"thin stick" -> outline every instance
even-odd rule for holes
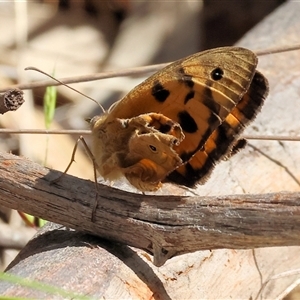
[[[245,135],[243,136],[245,139],[252,140],[264,140],[281,141],[300,141],[300,136],[294,136],[276,135]]]
[[[300,44],[294,44],[296,45],[286,46],[276,47],[263,50],[258,50],[253,52],[255,52],[257,56],[262,56],[272,54],[274,54],[286,52],[298,50],[300,50]]]
[[[77,135],[90,135],[92,131],[88,130],[56,130],[36,129],[0,129],[0,134],[51,134],[55,135],[56,134],[60,135],[64,134]]]
[[[273,162],[277,165],[283,168],[292,179],[300,186],[300,182],[296,177],[289,169],[289,168],[284,165],[279,161],[273,158],[264,152],[262,151],[258,148],[251,144],[248,144],[249,148],[250,147]]]
[[[65,84],[77,83],[82,82],[95,81],[95,80],[111,78],[127,76],[138,75],[157,71],[171,63],[172,62],[166,63],[146,66],[131,68],[123,69],[116,71],[111,71],[85,75],[81,76],[68,77],[60,79],[57,79],[61,82]],[[61,84],[50,80],[45,80],[43,81],[39,81],[31,83],[24,84],[20,84],[5,88],[0,90],[0,92],[4,92],[9,89],[18,88],[23,90],[37,88],[37,87],[56,86]],[[291,46],[271,48],[263,50],[254,51],[259,57],[265,55],[285,52],[292,51],[300,49],[300,44],[296,44]]]
[[[0,129],[0,134],[48,134],[59,135],[63,134],[78,135],[90,135],[92,131],[88,130],[55,130],[35,129]],[[248,140],[258,140],[279,141],[300,141],[300,136],[275,135],[243,135],[242,137]]]
[[[59,79],[59,81],[65,84],[94,81],[96,80],[121,77],[144,74],[145,73],[154,72],[160,69],[169,64],[168,62],[163,64],[159,64],[147,66],[132,68],[123,69],[116,71],[111,71],[85,75],[79,76],[68,77]],[[56,86],[61,85],[60,83],[49,80],[42,80],[44,81],[31,82],[33,83],[20,84],[5,88],[1,89],[0,88],[0,92],[4,92],[8,90],[8,89],[17,88],[24,90],[31,89],[39,87]]]

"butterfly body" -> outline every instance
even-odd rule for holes
[[[92,124],[93,140],[93,152],[97,162],[100,174],[106,179],[113,180],[115,176],[119,177],[123,175],[136,187],[141,190],[154,190],[160,187],[162,181],[168,180],[188,186],[204,182],[217,162],[221,159],[230,156],[232,146],[237,150],[240,146],[238,138],[244,127],[254,118],[261,107],[268,92],[268,83],[264,76],[256,71],[257,57],[253,52],[247,49],[235,47],[224,47],[201,52],[175,62],[151,76],[131,91],[122,99],[104,116]],[[150,147],[154,142],[156,150],[161,150],[160,155],[155,156]],[[162,153],[169,156],[169,160],[162,166]]]

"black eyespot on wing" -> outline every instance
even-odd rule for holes
[[[194,91],[190,91],[186,96],[184,101],[184,105],[185,104],[190,100],[194,98],[195,92]]]
[[[194,84],[193,79],[192,81],[192,76],[185,73],[184,69],[181,67],[178,71],[180,74],[181,75],[179,81],[185,84],[187,87],[192,88],[193,88]]]
[[[159,102],[163,102],[167,99],[170,94],[170,91],[164,88],[162,84],[158,81],[156,81],[153,86],[152,89],[152,96]]]
[[[183,111],[179,112],[177,116],[178,116],[178,122],[181,126],[182,130],[188,133],[195,133],[198,129],[198,127],[195,121],[190,114],[186,111]]]
[[[222,69],[218,67],[219,68],[214,69],[211,73],[211,78],[216,81],[217,81],[223,78],[224,72]]]

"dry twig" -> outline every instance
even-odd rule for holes
[[[94,74],[90,74],[81,76],[76,76],[59,79],[62,83],[67,84],[77,83],[82,82],[93,81],[103,79],[118,77],[127,76],[139,75],[147,73],[155,72],[168,65],[171,62],[153,65],[139,67],[133,68],[128,68],[123,70],[103,72]],[[5,88],[1,89],[0,88],[0,92],[4,92],[10,89],[14,89],[18,88],[23,90],[36,88],[38,87],[57,86],[61,84],[52,80],[44,80],[30,83],[20,84]],[[254,51],[257,56],[261,56],[266,55],[291,51],[298,50],[300,49],[300,44],[296,44],[291,46],[277,47],[261,50]]]
[[[10,89],[6,91],[2,94],[0,94],[0,114],[3,114],[9,111],[14,111],[18,109],[24,102],[25,101],[23,97],[23,91],[17,88],[13,89]]]

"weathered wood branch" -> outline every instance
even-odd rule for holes
[[[209,197],[157,196],[130,193],[100,184],[99,191],[98,204],[95,223],[91,222],[92,207],[96,196],[94,183],[89,181],[66,175],[56,184],[51,185],[50,181],[59,175],[57,171],[51,170],[43,167],[26,159],[9,154],[0,154],[0,204],[9,208],[16,209],[63,225],[78,230],[143,249],[150,253],[154,256],[154,265],[159,266],[164,264],[166,260],[177,255],[195,251],[222,248],[250,248],[272,246],[281,246],[300,245],[300,193],[279,193],[255,195],[237,195]]]

